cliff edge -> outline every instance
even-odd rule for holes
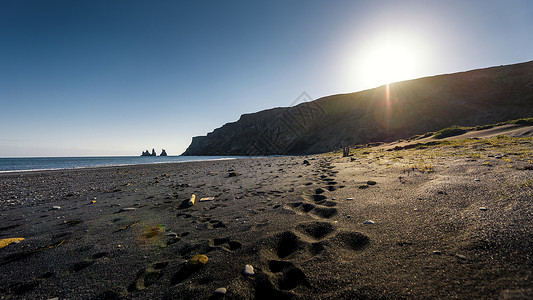
[[[360,92],[323,97],[314,101],[304,102],[292,107],[270,109],[254,113],[242,115],[238,121],[226,124],[205,136],[194,137],[191,144],[182,155],[240,155],[253,156],[321,153],[337,149],[343,145],[350,145],[392,141],[455,125],[470,126],[490,124],[520,118],[533,116],[533,61],[529,62],[429,77],[399,82]]]

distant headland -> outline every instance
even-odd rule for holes
[[[155,153],[155,149],[152,149],[152,152],[150,152],[147,150],[142,152],[141,156],[157,156],[156,151]],[[165,150],[166,149],[162,149],[162,151],[160,155],[158,156],[167,156],[167,154]]]

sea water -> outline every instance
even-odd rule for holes
[[[112,156],[108,157],[46,157],[24,158],[0,158],[0,173],[20,171],[44,170],[71,169],[95,167],[133,165],[146,164],[171,163],[217,160],[244,158],[245,157],[225,156],[165,156],[161,157],[141,156]]]

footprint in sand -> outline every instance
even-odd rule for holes
[[[318,218],[324,218],[328,219],[333,217],[338,214],[338,210],[333,207],[328,207],[316,206],[316,205],[304,202],[292,202],[287,205],[287,209],[288,208],[298,213],[307,213],[312,216]],[[330,202],[323,202],[328,205],[336,205],[336,203],[329,201]]]
[[[74,272],[78,272],[90,266],[96,262],[99,259],[107,256],[109,254],[106,252],[101,252],[93,255],[87,259],[73,264],[70,268],[69,270],[74,273]]]
[[[142,290],[148,287],[153,284],[163,276],[163,269],[167,267],[169,263],[167,262],[157,262],[150,265],[144,269],[138,272],[136,280],[128,287],[128,292],[132,292]]]
[[[229,252],[232,252],[241,248],[242,246],[241,242],[231,240],[228,238],[217,238],[210,240],[209,245],[209,246],[216,249],[219,248]]]

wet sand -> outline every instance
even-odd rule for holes
[[[21,237],[25,239],[0,249],[0,299],[7,299],[210,299],[221,298],[213,292],[220,287],[226,288],[225,299],[419,299],[530,298],[533,294],[533,184],[533,139],[489,137],[485,139],[457,140],[393,150],[394,144],[352,150],[352,156],[343,158],[337,153],[300,157],[253,158],[238,160],[0,174],[0,239]],[[190,259],[199,254],[208,256],[208,263],[192,265]],[[247,276],[242,273],[246,264],[253,266],[255,275]],[[196,205],[187,205],[192,194],[196,195]]]

